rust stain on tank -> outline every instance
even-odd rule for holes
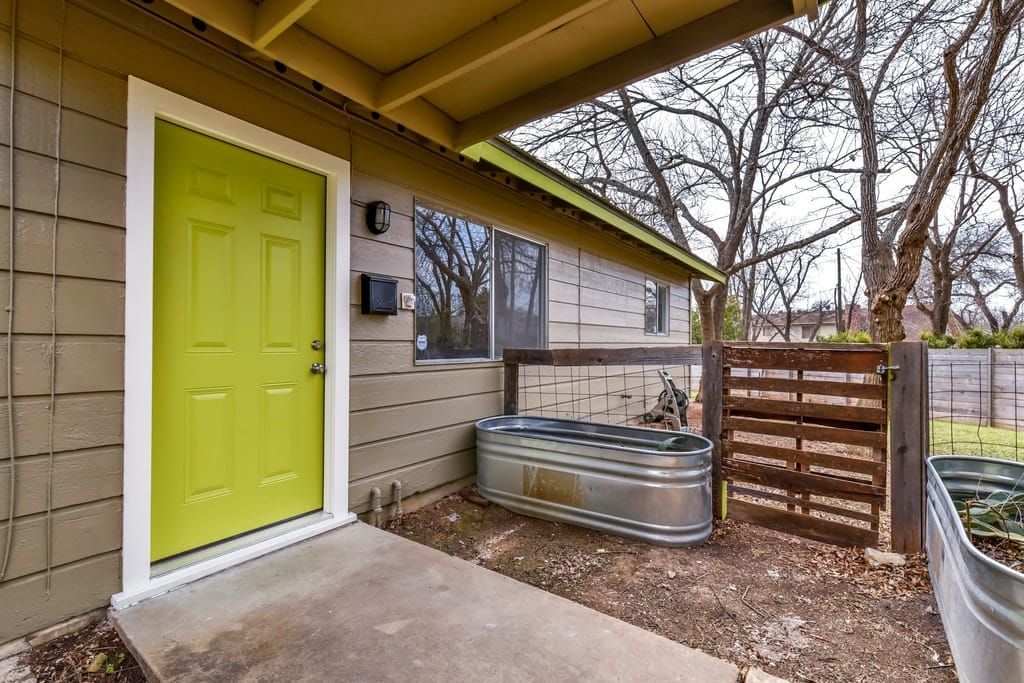
[[[584,507],[583,490],[580,475],[571,472],[551,469],[534,466],[524,465],[522,471],[522,491],[524,496],[579,508]]]

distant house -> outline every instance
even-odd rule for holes
[[[836,314],[834,310],[793,311],[789,318],[789,342],[812,341],[817,338],[831,335],[837,333]],[[779,342],[786,341],[784,332],[787,328],[786,313],[774,313],[767,316],[755,316],[752,327],[752,340],[762,342]],[[931,330],[930,317],[911,304],[904,307],[902,317],[907,340],[918,340],[924,332]],[[864,306],[855,305],[843,311],[843,318],[846,328],[851,331],[867,331],[869,327],[869,312]],[[955,335],[962,332],[961,326],[952,318],[949,323],[949,333]]]
[[[789,314],[784,313],[775,313],[764,316],[754,316],[751,333],[752,340],[760,342],[813,341],[817,336],[831,334],[836,331],[835,310],[812,310],[810,311],[795,311]]]

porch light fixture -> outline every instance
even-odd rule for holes
[[[381,201],[375,201],[368,204],[366,208],[366,224],[368,229],[375,234],[382,234],[388,231],[390,226],[391,214],[391,207],[387,202]]]

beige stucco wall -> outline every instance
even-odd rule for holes
[[[69,1],[63,32],[58,0],[20,2],[15,63],[15,243],[14,388],[16,503],[11,565],[0,587],[0,642],[107,603],[120,586],[125,226],[125,143],[127,76],[131,74],[353,162],[350,506],[358,512],[367,509],[369,489],[379,484],[389,502],[391,480],[401,478],[406,495],[473,474],[473,420],[501,411],[501,370],[497,363],[420,367],[413,363],[414,318],[410,310],[393,317],[364,317],[358,312],[358,273],[382,273],[398,277],[403,291],[412,291],[413,260],[412,207],[417,196],[452,206],[497,225],[550,244],[550,339],[553,346],[687,343],[689,338],[689,298],[686,277],[679,269],[594,233],[595,229],[566,218],[407,141],[348,118],[342,111],[125,3],[108,0]],[[10,201],[7,123],[11,79],[9,1],[0,2],[0,226],[6,226]],[[55,143],[58,98],[63,100],[60,152],[61,176],[55,286],[58,354],[51,444],[49,343],[51,330],[52,220],[57,150]],[[648,337],[643,334],[642,279],[649,274],[672,284],[671,337]],[[383,198],[395,211],[391,230],[380,238],[369,234],[362,221],[363,205]],[[54,450],[51,592],[46,593],[47,541],[46,488],[50,447]],[[9,468],[0,464],[0,524],[7,524]],[[5,399],[0,405],[0,459],[9,458]],[[0,268],[10,268],[6,236],[0,239]],[[0,297],[7,297],[7,270],[0,272]],[[62,34],[64,59],[57,57]]]

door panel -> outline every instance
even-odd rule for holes
[[[325,351],[312,349],[311,341],[324,339],[325,178],[164,121],[157,121],[154,216],[154,315],[152,524],[151,559],[156,561],[323,507],[324,376],[310,373],[311,363],[323,363]]]

